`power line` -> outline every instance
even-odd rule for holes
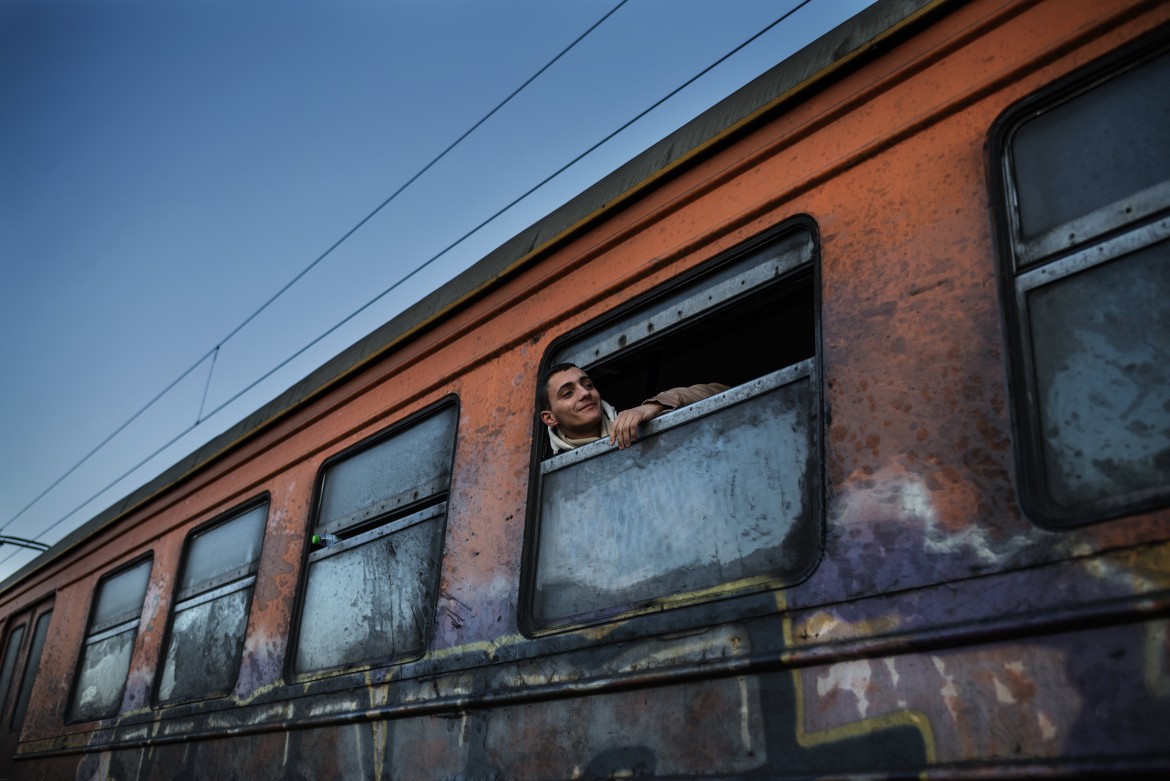
[[[518,196],[392,284],[366,303],[305,345],[208,413],[201,419],[207,419],[212,417],[311,348],[346,324],[467,239],[558,176],[702,77],[809,4],[813,0],[802,0],[796,5],[769,24],[723,55],[595,143]],[[199,424],[198,420],[80,504],[59,520],[38,534],[38,538],[55,528],[190,432]],[[300,274],[294,280],[298,279],[368,220],[407,186],[405,185],[359,223]],[[539,71],[537,76],[629,0],[622,1]],[[482,119],[473,126],[473,130],[533,80],[533,76]],[[179,378],[185,377],[219,348],[218,344],[215,349],[206,354]],[[423,169],[424,172],[454,147],[453,143],[442,154]],[[249,321],[275,300],[274,296],[251,316]],[[0,528],[3,532],[19,515]],[[12,557],[14,553],[0,560],[1,565]],[[236,328],[227,338],[236,334],[241,328]],[[290,287],[291,283],[282,288],[282,293]],[[465,138],[471,131],[467,131],[459,140]],[[167,390],[173,387],[180,380],[176,380]],[[118,429],[123,430],[129,421]],[[410,180],[417,179],[421,172]],[[59,484],[63,477],[53,485]]]
[[[214,358],[225,343],[230,340],[356,232],[477,129],[629,1],[621,0],[617,4],[564,48],[463,133],[360,220],[252,313],[234,328],[214,346],[115,430],[21,509],[0,528],[1,533],[72,474],[209,358]],[[210,370],[204,392],[204,403],[211,381]],[[206,417],[211,417],[215,412],[203,417],[201,408],[196,424]],[[271,373],[261,378],[266,379]]]

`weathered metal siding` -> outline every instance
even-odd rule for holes
[[[983,147],[990,125],[1008,105],[1170,18],[1166,2],[1038,2],[971,2],[647,193],[401,347],[90,539],[6,597],[18,607],[55,589],[56,606],[17,765],[22,778],[565,778],[647,773],[678,776],[850,772],[1011,774],[1165,770],[1170,750],[1163,726],[1170,717],[1170,511],[1055,534],[1022,517],[1015,495],[1002,336]],[[686,608],[710,627],[677,634],[668,613],[535,639],[521,635],[518,618],[537,368],[552,341],[757,234],[802,213],[819,228],[827,537],[822,560],[808,581],[781,592]],[[460,412],[433,637],[423,659],[344,675],[288,676],[289,645],[316,475],[325,460],[454,392]],[[266,491],[271,505],[238,683],[231,697],[160,708],[150,706],[184,540],[192,528]],[[101,574],[148,551],[155,561],[120,718],[62,727],[93,590]]]

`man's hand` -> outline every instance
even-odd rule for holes
[[[668,408],[656,402],[648,402],[637,407],[622,411],[616,416],[610,438],[610,444],[616,444],[619,449],[624,449],[637,440],[637,430],[639,425],[654,418]]]

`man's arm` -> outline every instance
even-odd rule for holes
[[[671,389],[660,393],[636,407],[620,412],[615,419],[610,437],[610,444],[616,444],[619,449],[624,449],[637,440],[637,430],[639,425],[652,419],[668,410],[679,408],[727,390],[728,386],[718,383],[709,383]]]

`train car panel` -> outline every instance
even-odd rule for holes
[[[1040,428],[1026,390],[1035,364],[1016,302],[1016,262],[1023,278],[1145,230],[1150,306],[1129,315],[1157,341],[1166,254],[1149,227],[1170,212],[1156,164],[1135,214],[1106,225],[1106,238],[1019,240],[1009,204],[1024,116],[1070,84],[1104,84],[1096,67],[1170,41],[1170,7],[1163,2],[882,2],[598,185],[55,548],[47,559],[3,584],[0,690],[15,690],[33,627],[46,640],[24,720],[0,758],[0,778],[319,777],[385,778],[840,777],[1158,775],[1170,768],[1170,747],[1160,727],[1170,715],[1170,516],[1159,471],[1107,521],[1078,494],[1058,525],[1032,505]],[[607,399],[634,405],[663,385],[723,381],[730,390],[652,421],[629,451],[592,445],[550,458],[539,416],[542,370],[570,358],[594,374]],[[188,584],[199,539],[264,505],[263,545]],[[89,683],[84,650],[117,639],[127,663],[124,683],[97,688],[103,707],[78,704]],[[150,561],[138,617],[100,618],[107,583]],[[176,654],[222,642],[214,670],[190,669]],[[1155,155],[1167,149],[1155,119],[1131,118]],[[230,604],[223,632],[184,616]],[[748,414],[752,405],[786,393],[789,402]],[[1156,406],[1160,381],[1140,385]]]

